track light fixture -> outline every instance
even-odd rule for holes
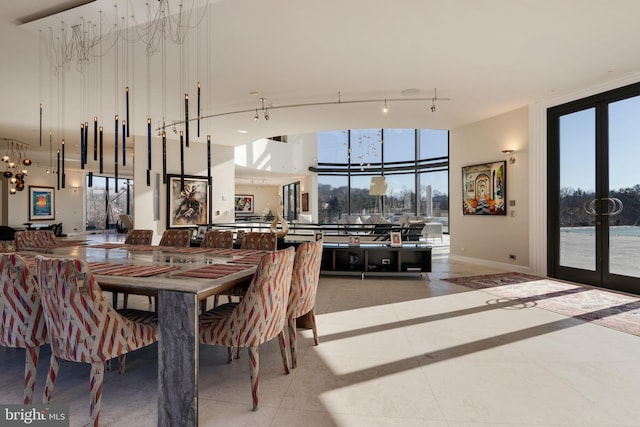
[[[384,105],[382,110],[384,114],[388,112],[387,102],[386,98],[384,101]]]
[[[258,121],[259,120],[258,111],[256,108],[255,112],[254,121]]]
[[[269,114],[268,109],[265,109],[264,116],[265,120],[269,120],[270,116],[269,118]]]

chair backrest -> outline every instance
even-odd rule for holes
[[[211,230],[206,233],[201,242],[201,247],[206,248],[218,248],[231,249],[233,246],[233,232],[229,230]]]
[[[254,232],[249,232],[244,235],[241,244],[241,249],[262,250],[275,251],[277,247],[277,238],[276,234],[272,233]]]
[[[164,231],[159,244],[161,246],[184,247],[189,247],[190,245],[192,231],[189,229],[168,229]]]
[[[124,244],[145,245],[151,245],[153,236],[153,230],[133,229],[135,230],[130,230],[125,240]]]
[[[220,344],[230,347],[242,347],[257,346],[272,339],[280,333],[284,327],[286,320],[288,297],[290,291],[291,277],[295,252],[292,246],[284,250],[268,253],[263,256],[250,285],[245,295],[231,313],[224,320],[219,322],[209,333],[217,337]]]
[[[304,243],[299,246],[296,252],[293,269],[291,285],[291,291],[289,295],[287,314],[287,319],[293,319],[301,316],[314,309],[320,272],[323,246],[322,240],[317,241]]]
[[[58,242],[53,231],[51,230],[25,230],[15,232],[15,246],[16,250],[22,250],[32,248],[56,246]]]
[[[47,342],[47,331],[43,314],[40,296],[35,279],[23,258],[15,254],[0,254],[0,284],[1,288],[0,303],[0,345],[17,348],[39,347]]]
[[[85,261],[76,259],[52,259],[37,255],[36,260],[36,277],[42,301],[42,305],[52,351],[54,355],[65,360],[88,363],[104,361],[139,347],[140,337],[133,333],[123,333],[132,323],[118,313],[106,300],[99,286]]]

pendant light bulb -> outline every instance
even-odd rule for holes
[[[387,102],[385,98],[383,109],[382,108],[383,113],[387,113],[388,111]]]

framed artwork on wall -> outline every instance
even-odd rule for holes
[[[208,199],[207,178],[198,176],[184,175],[184,191],[181,191],[181,179],[180,175],[173,175],[167,174],[167,228],[186,227],[194,227],[200,224],[207,224],[208,220],[208,211],[210,204]]]
[[[304,212],[308,212],[309,210],[309,194],[307,193],[302,193],[301,196],[302,211]]]
[[[40,220],[55,220],[55,191],[53,187],[29,186],[29,221]]]
[[[234,209],[235,213],[240,214],[254,214],[254,195],[248,195],[236,194],[235,197]]]
[[[506,161],[497,161],[494,162],[462,167],[463,199],[463,215],[506,215]]]

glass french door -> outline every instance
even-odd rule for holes
[[[634,85],[550,109],[548,113],[548,167],[549,246],[548,271],[550,276],[583,283],[640,294],[640,167],[640,85]]]

